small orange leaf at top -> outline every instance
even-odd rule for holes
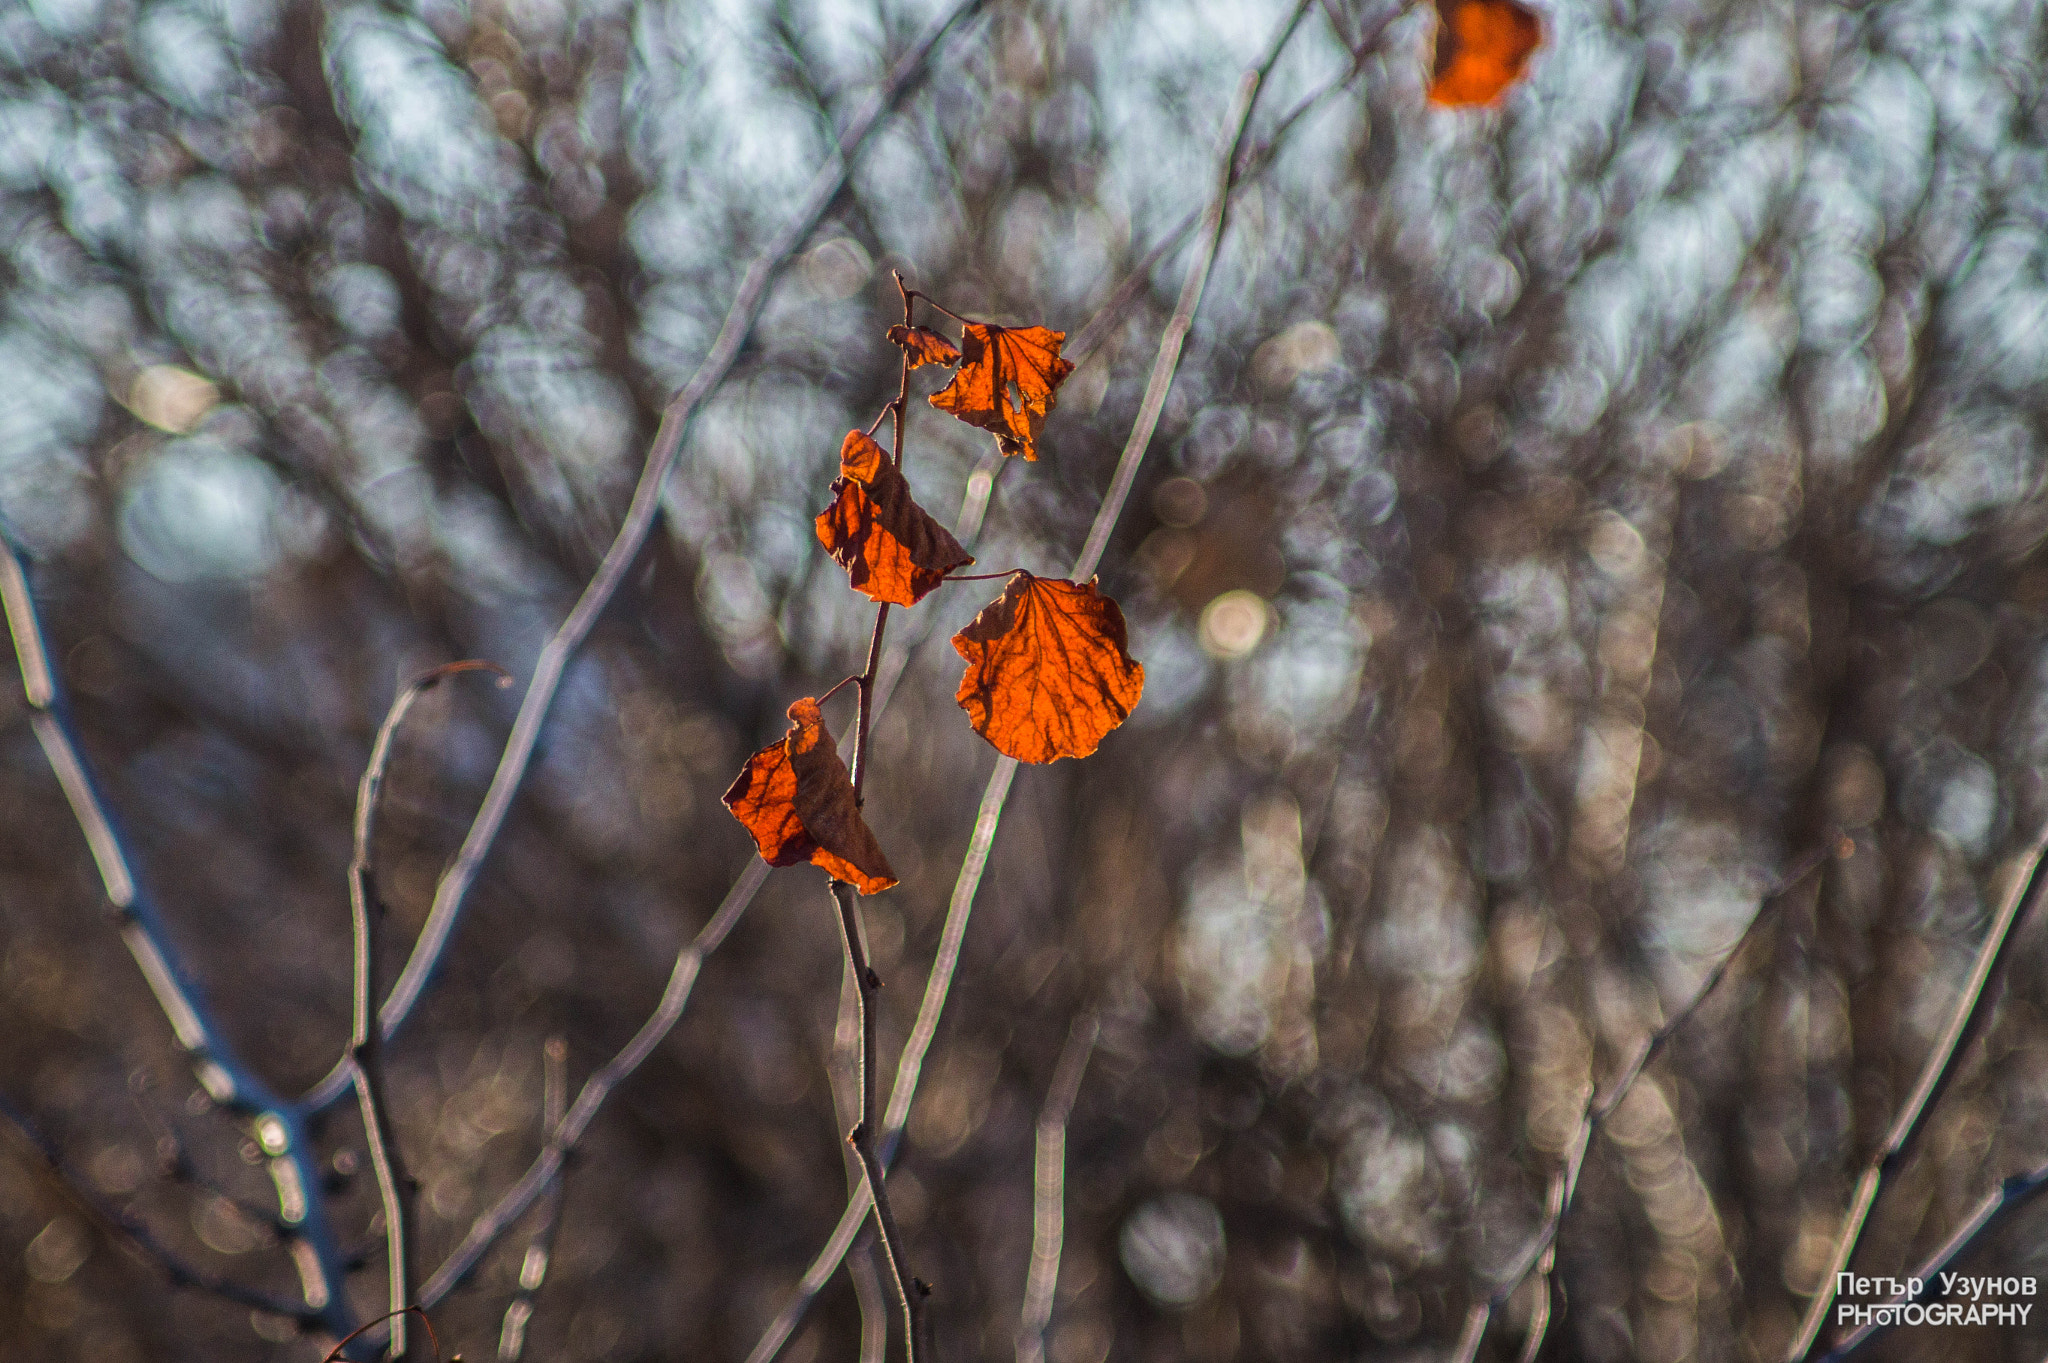
[[[909,607],[938,586],[951,571],[974,562],[951,534],[915,502],[904,476],[872,438],[855,429],[844,438],[841,455],[841,476],[832,484],[836,502],[815,519],[816,534],[830,555],[847,570],[851,585],[871,600]]]
[[[888,340],[906,351],[913,370],[930,362],[950,367],[960,359],[960,350],[941,334],[923,327],[909,327],[899,325],[890,327],[887,334]]]
[[[1542,41],[1541,25],[1536,13],[1516,0],[1436,0],[1438,22],[1435,43],[1434,76],[1427,95],[1429,102],[1450,107],[1492,104],[1523,75],[1528,59]]]
[[[722,800],[752,836],[763,859],[776,867],[811,862],[870,896],[892,887],[898,881],[859,812],[849,774],[822,719],[818,700],[804,696],[787,709],[793,725],[784,740],[752,755]]]
[[[1037,327],[1011,329],[980,323],[964,325],[959,369],[949,385],[929,399],[932,405],[966,422],[996,433],[1002,453],[1036,459],[1035,441],[1039,429],[1055,401],[1055,391],[1075,367],[1058,355],[1066,333]]]
[[[976,730],[1003,754],[1023,762],[1046,763],[1062,757],[1086,757],[1131,713],[1142,693],[1144,669],[1128,652],[1126,623],[1116,603],[1088,583],[1040,578],[1021,571],[1010,577],[1002,597],[984,608],[952,641],[968,664],[956,697]]]

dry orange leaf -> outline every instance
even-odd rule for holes
[[[887,334],[889,341],[908,352],[913,370],[930,362],[951,367],[960,357],[960,350],[942,334],[923,327],[909,327],[899,325],[890,327]]]
[[[931,404],[970,424],[995,432],[1004,455],[1022,454],[1028,461],[1036,459],[1035,440],[1044,418],[1054,404],[1055,391],[1075,367],[1058,355],[1066,333],[1039,327],[1012,329],[979,323],[964,325],[959,368],[949,386],[930,398]]]
[[[955,538],[915,502],[905,478],[874,439],[857,430],[848,432],[841,449],[841,476],[832,484],[836,502],[815,519],[817,535],[830,555],[848,572],[851,585],[871,600],[911,607],[940,584],[951,571],[974,562]]]
[[[818,700],[805,696],[787,708],[793,726],[783,741],[753,754],[722,800],[753,837],[764,861],[779,867],[809,861],[870,896],[894,886],[898,881],[858,810],[849,774],[822,719]]]
[[[1514,0],[1436,0],[1438,19],[1433,81],[1428,90],[1429,102],[1448,107],[1493,104],[1523,73],[1529,58],[1542,41],[1541,24],[1535,12]]]
[[[1142,695],[1143,668],[1128,652],[1126,623],[1116,603],[1090,583],[1038,578],[1022,570],[1010,577],[1002,597],[984,608],[952,641],[968,666],[955,696],[975,729],[1004,755],[1026,762],[1047,763],[1062,757],[1087,757],[1130,713]]]

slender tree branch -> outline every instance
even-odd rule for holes
[[[571,657],[587,637],[647,541],[694,415],[732,369],[765,304],[772,284],[845,187],[854,157],[885,116],[922,82],[931,53],[952,29],[979,9],[985,0],[961,0],[923,31],[845,127],[835,159],[817,172],[792,215],[747,269],[713,344],[693,377],[667,405],[620,530],[572,611],[541,651],[490,786],[464,840],[441,879],[417,942],[379,1013],[383,1034],[389,1038],[410,1014],[446,946],[467,895],[510,810]],[[335,1102],[348,1082],[340,1066],[307,1095],[306,1105],[316,1109]]]
[[[1269,42],[1259,61],[1243,75],[1225,125],[1228,131],[1218,161],[1215,191],[1203,218],[1206,231],[1200,256],[1192,267],[1159,348],[1138,417],[1070,577],[1077,580],[1093,575],[1133,484],[1178,367],[1181,351],[1219,247],[1246,129],[1263,80],[1313,1],[1299,0]],[[899,1062],[883,1127],[879,1162],[885,1167],[892,1158],[915,1093],[925,1055],[935,1034],[958,959],[960,945],[1018,762],[1006,756],[998,759],[986,785],[949,907],[940,945],[913,1030]],[[851,1200],[830,1238],[805,1272],[790,1299],[755,1344],[747,1363],[767,1363],[777,1354],[813,1300],[846,1255],[869,1209],[865,1197]]]
[[[1353,50],[1353,60],[1346,72],[1310,93],[1277,120],[1267,136],[1239,153],[1237,174],[1230,192],[1232,196],[1253,184],[1274,162],[1288,134],[1298,122],[1355,82],[1379,47],[1391,24],[1411,7],[1413,0],[1402,0],[1370,25]],[[1091,356],[1139,297],[1150,288],[1152,271],[1205,220],[1204,208],[1190,211],[1162,236],[1128,272],[1113,293],[1063,349],[1063,355],[1078,366]]]
[[[859,988],[848,960],[842,970],[839,1004],[835,1024],[831,1061],[835,1111],[842,1129],[851,1129],[860,1119],[860,1086],[857,1068],[861,1037]],[[889,1308],[874,1262],[872,1237],[864,1236],[847,1259],[848,1275],[854,1288],[861,1324],[860,1363],[885,1363]],[[847,1198],[858,1196],[865,1187],[865,1170],[850,1144],[844,1147]]]
[[[10,534],[0,525],[0,600],[19,664],[32,729],[61,788],[97,868],[123,942],[141,972],[204,1091],[213,1102],[249,1120],[259,1148],[268,1157],[289,1252],[300,1277],[305,1310],[335,1334],[353,1329],[354,1317],[342,1288],[347,1268],[320,1194],[320,1173],[299,1108],[280,1099],[236,1053],[184,973],[156,905],[132,869],[127,852],[78,744],[56,673],[51,666],[27,579],[27,560]]]
[[[1533,1272],[1543,1285],[1540,1304],[1533,1316],[1520,1357],[1532,1360],[1550,1324],[1548,1278],[1554,1267],[1556,1245],[1594,1135],[1620,1106],[1650,1063],[1698,1011],[1783,899],[1831,858],[1844,858],[1855,851],[1852,839],[1838,835],[1800,857],[1759,901],[1759,906],[1733,945],[1716,961],[1686,1004],[1654,1031],[1611,1082],[1604,1097],[1589,1089],[1586,1095],[1580,1121],[1548,1186],[1543,1224],[1490,1294],[1474,1303],[1451,1356],[1455,1363],[1473,1363],[1491,1318]]]
[[[497,1355],[499,1363],[517,1363],[522,1354],[536,1297],[546,1278],[564,1196],[565,1174],[559,1174],[546,1186],[540,1222],[531,1238],[521,1264],[516,1295],[508,1305],[502,1320]],[[567,1103],[567,1041],[561,1036],[550,1037],[543,1045],[543,1095],[541,1128],[544,1142],[561,1126]]]
[[[1069,1123],[1085,1070],[1099,1033],[1099,1018],[1091,1007],[1074,1020],[1059,1057],[1035,1131],[1033,1243],[1016,1343],[1017,1363],[1045,1363],[1044,1336],[1050,1321],[1063,1250],[1066,1137]]]
[[[1858,1180],[1823,1278],[1812,1299],[1787,1358],[1795,1363],[1814,1352],[1836,1294],[1836,1276],[1847,1268],[1884,1184],[1904,1162],[1955,1073],[1958,1060],[1989,1020],[1999,991],[1993,984],[1999,980],[2022,910],[2030,911],[2041,897],[2048,829],[2041,831],[2021,858],[1944,1028],[1924,1062],[1916,1085],[1907,1097],[1884,1140],[1872,1151]]]
[[[1986,1195],[1943,1244],[1912,1275],[1924,1284],[1933,1284],[1961,1258],[1988,1240],[1991,1235],[2028,1207],[2048,1189],[2048,1161],[2026,1172],[2008,1178]],[[1839,1341],[1823,1358],[1829,1363],[1848,1357],[1887,1332],[1892,1324],[1879,1324],[1875,1317]],[[1899,1295],[1890,1304],[1902,1308],[1910,1299]]]
[[[848,1273],[854,1287],[861,1318],[859,1357],[862,1363],[885,1363],[887,1335],[887,1306],[873,1258],[873,1240],[864,1234],[853,1248],[847,1260]],[[856,1156],[852,1156],[857,1178],[864,1185],[865,1174]]]
[[[837,910],[849,971],[855,982],[859,1013],[860,1047],[857,1077],[860,1106],[858,1119],[847,1137],[863,1166],[866,1196],[875,1208],[881,1242],[890,1264],[903,1314],[908,1363],[925,1356],[924,1286],[914,1275],[887,1196],[884,1165],[875,1148],[877,1097],[876,1071],[878,1054],[875,996],[882,982],[867,960],[853,885],[834,879],[830,888]]]
[[[470,660],[444,664],[410,681],[395,697],[379,729],[359,785],[353,824],[353,853],[348,871],[353,949],[352,1031],[346,1059],[358,1100],[385,1221],[390,1331],[388,1349],[394,1360],[407,1356],[406,1308],[409,1304],[410,1264],[407,1234],[411,1186],[390,1120],[383,1070],[381,1038],[372,1023],[372,1001],[376,996],[376,927],[384,909],[375,889],[371,848],[378,802],[399,727],[419,696],[448,676],[485,669],[498,675],[500,685],[510,684],[510,674],[493,662]]]

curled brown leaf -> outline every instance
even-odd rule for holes
[[[949,573],[974,561],[955,538],[916,503],[902,474],[873,439],[857,430],[849,432],[842,445],[840,477],[832,484],[835,503],[815,519],[816,534],[833,559],[847,571],[851,585],[871,600],[911,607],[939,585]]]
[[[773,866],[786,866],[808,861],[867,894],[877,894],[898,882],[861,815],[848,772],[823,721],[817,699],[805,696],[788,707],[791,728],[784,740],[752,755],[722,800],[752,836],[763,859]]]

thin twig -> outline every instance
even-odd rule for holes
[[[359,785],[353,823],[353,850],[348,872],[353,951],[352,1029],[346,1060],[357,1097],[385,1223],[390,1331],[387,1349],[394,1360],[407,1356],[406,1308],[410,1301],[410,1259],[407,1233],[411,1187],[391,1122],[382,1063],[381,1039],[372,1023],[372,1002],[376,995],[376,929],[383,907],[375,888],[371,849],[378,802],[398,730],[418,697],[448,676],[485,669],[498,675],[500,685],[510,684],[510,674],[494,662],[467,660],[442,665],[415,678],[398,692],[380,726]]]
[[[851,1252],[847,1260],[848,1275],[853,1285],[861,1318],[861,1330],[859,1352],[860,1363],[885,1363],[887,1335],[887,1307],[878,1272],[874,1264],[872,1238],[864,1235]],[[849,1148],[858,1181],[864,1180],[865,1174]]]
[[[524,1347],[536,1297],[545,1280],[551,1261],[553,1240],[560,1221],[565,1175],[559,1174],[547,1184],[541,1216],[522,1259],[516,1295],[508,1305],[502,1320],[497,1355],[499,1363],[518,1363]],[[543,1095],[541,1128],[545,1142],[562,1123],[567,1103],[567,1041],[561,1036],[551,1036],[543,1045]]]
[[[1924,1062],[1917,1083],[1904,1102],[1884,1140],[1871,1153],[1855,1187],[1830,1259],[1787,1357],[1795,1363],[1814,1351],[1836,1294],[1836,1276],[1846,1269],[1885,1182],[1901,1167],[1955,1073],[1957,1061],[1990,1018],[1999,991],[1991,987],[2002,971],[2018,919],[2040,898],[2048,841],[2046,828],[2031,843],[2018,865],[1942,1032]]]
[[[457,853],[437,884],[435,897],[410,956],[378,1014],[385,1037],[390,1037],[410,1014],[446,946],[468,892],[508,814],[569,661],[590,632],[647,541],[690,425],[701,406],[730,372],[765,305],[769,288],[845,187],[854,156],[886,115],[920,84],[931,52],[955,26],[978,10],[985,0],[961,0],[925,30],[891,69],[887,78],[848,122],[832,162],[818,170],[791,217],[749,266],[712,345],[693,377],[667,405],[621,528],[572,611],[542,649],[487,793]],[[308,1108],[322,1108],[339,1097],[347,1082],[339,1067],[306,1095]]]
[[[376,1318],[353,1330],[337,1342],[325,1357],[322,1363],[334,1363],[340,1357],[348,1344],[388,1321],[400,1321],[409,1314],[418,1314],[432,1344],[435,1359],[438,1363],[440,1352],[438,1337],[426,1312],[419,1306],[411,1305]],[[394,1327],[393,1336],[397,1337],[402,1331]]]
[[[2048,1161],[2026,1172],[2008,1178],[1984,1198],[1943,1244],[1929,1256],[1915,1272],[1913,1278],[1923,1284],[1938,1284],[1940,1276],[2048,1190]],[[1840,1341],[1822,1359],[1827,1363],[1847,1358],[1892,1328],[1892,1322],[1879,1323],[1879,1317],[1875,1316]],[[1916,1298],[1897,1296],[1889,1305],[1901,1308]]]
[[[578,1121],[562,1147],[566,1155],[610,1092],[679,1019],[692,983],[704,957],[717,947],[754,898],[770,869],[756,856],[736,880],[711,923],[679,955],[672,968],[669,987],[660,1004],[625,1051],[587,1083],[570,1115]],[[474,1223],[462,1243],[422,1289],[422,1301],[431,1307],[468,1273],[499,1235],[528,1208],[544,1186],[543,1167],[553,1157],[545,1150],[523,1178]],[[995,478],[1001,474],[1001,454],[994,453],[971,475],[955,531],[962,544],[971,546],[978,537]],[[906,667],[910,651],[930,633],[929,613],[919,632],[910,641],[900,640],[886,651],[874,684],[873,714],[884,711]],[[893,1124],[885,1120],[884,1150],[889,1150]],[[600,1077],[611,1076],[600,1090],[591,1087]],[[864,1191],[859,1200],[864,1217],[866,1205]],[[624,1063],[636,1048],[638,1057]],[[951,950],[957,955],[957,936]]]
[[[1274,163],[1288,133],[1302,119],[1355,82],[1395,19],[1406,13],[1415,0],[1403,0],[1372,25],[1353,50],[1353,61],[1346,71],[1309,94],[1276,121],[1271,131],[1260,141],[1239,153],[1237,176],[1231,190],[1232,196],[1251,185]],[[1161,237],[1129,271],[1111,295],[1063,349],[1063,356],[1079,366],[1102,344],[1109,331],[1150,286],[1152,271],[1204,221],[1204,209],[1191,210]]]
[[[1064,1242],[1065,1155],[1068,1126],[1086,1067],[1099,1033],[1099,1019],[1092,1007],[1074,1020],[1059,1058],[1037,1123],[1035,1143],[1033,1241],[1016,1343],[1017,1363],[1045,1363],[1044,1334],[1050,1322]]]
[[[57,676],[50,663],[28,582],[26,557],[4,525],[0,525],[0,598],[20,668],[24,693],[32,709],[30,724],[94,860],[122,938],[208,1098],[250,1121],[259,1146],[269,1159],[279,1197],[279,1221],[300,1280],[306,1311],[337,1334],[352,1329],[355,1319],[342,1288],[347,1268],[320,1195],[320,1171],[299,1108],[280,1099],[238,1055],[187,979],[157,907],[136,874],[74,732]]]
[[[877,1099],[876,1066],[878,1055],[875,997],[882,985],[866,956],[853,885],[834,879],[830,887],[837,911],[849,971],[856,984],[859,1007],[860,1050],[857,1088],[860,1096],[859,1117],[846,1138],[860,1158],[867,1198],[875,1208],[880,1240],[889,1260],[904,1318],[907,1363],[915,1363],[925,1353],[924,1286],[910,1270],[907,1252],[888,1199],[884,1167],[875,1145]]]
[[[907,1363],[914,1363],[925,1350],[924,1284],[915,1279],[887,1197],[883,1167],[874,1147],[878,1048],[875,997],[882,983],[869,963],[854,885],[835,878],[830,884],[845,951],[846,977],[852,983],[859,1041],[856,1074],[858,1110],[847,1139],[859,1159],[866,1196],[875,1206],[881,1241],[888,1257],[903,1314]],[[866,663],[857,681],[859,708],[852,740],[851,785],[856,806],[860,806],[871,735],[871,702],[889,614],[889,603],[878,603]],[[892,463],[900,469],[905,457],[906,409],[912,363],[907,349],[899,360],[899,391],[892,404]],[[906,329],[913,324],[913,296],[899,272],[895,274]]]
[[[763,883],[770,868],[756,857],[732,888],[714,915],[678,955],[659,1004],[625,1047],[590,1076],[539,1155],[518,1182],[472,1224],[462,1241],[420,1289],[418,1303],[431,1308],[467,1277],[488,1250],[557,1178],[565,1162],[612,1091],[636,1070],[668,1034],[682,1014],[705,957],[723,941]]]
[[[1604,1097],[1588,1089],[1579,1124],[1547,1188],[1544,1222],[1493,1291],[1472,1305],[1452,1356],[1454,1363],[1473,1363],[1491,1318],[1533,1272],[1544,1286],[1540,1303],[1531,1321],[1520,1357],[1533,1358],[1550,1324],[1547,1281],[1555,1263],[1556,1244],[1594,1136],[1626,1098],[1648,1065],[1694,1016],[1785,897],[1831,858],[1843,858],[1855,851],[1853,840],[1839,835],[1801,856],[1760,900],[1758,908],[1736,940],[1707,973],[1688,1001],[1645,1041],[1609,1085]]]
[[[1134,428],[1070,577],[1079,580],[1093,574],[1131,488],[1176,373],[1183,342],[1198,307],[1220,243],[1245,132],[1260,85],[1313,0],[1299,0],[1271,39],[1258,63],[1244,73],[1226,123],[1228,132],[1218,164],[1217,186],[1203,220],[1207,230],[1202,251],[1192,268],[1162,340]],[[948,993],[966,925],[1019,762],[1007,756],[998,759],[984,789],[975,824],[951,898],[942,937],[917,1018],[899,1063],[884,1121],[881,1161],[885,1167],[893,1155]],[[850,1201],[830,1239],[808,1267],[792,1295],[755,1344],[747,1363],[769,1363],[849,1250],[869,1209],[865,1198]]]

